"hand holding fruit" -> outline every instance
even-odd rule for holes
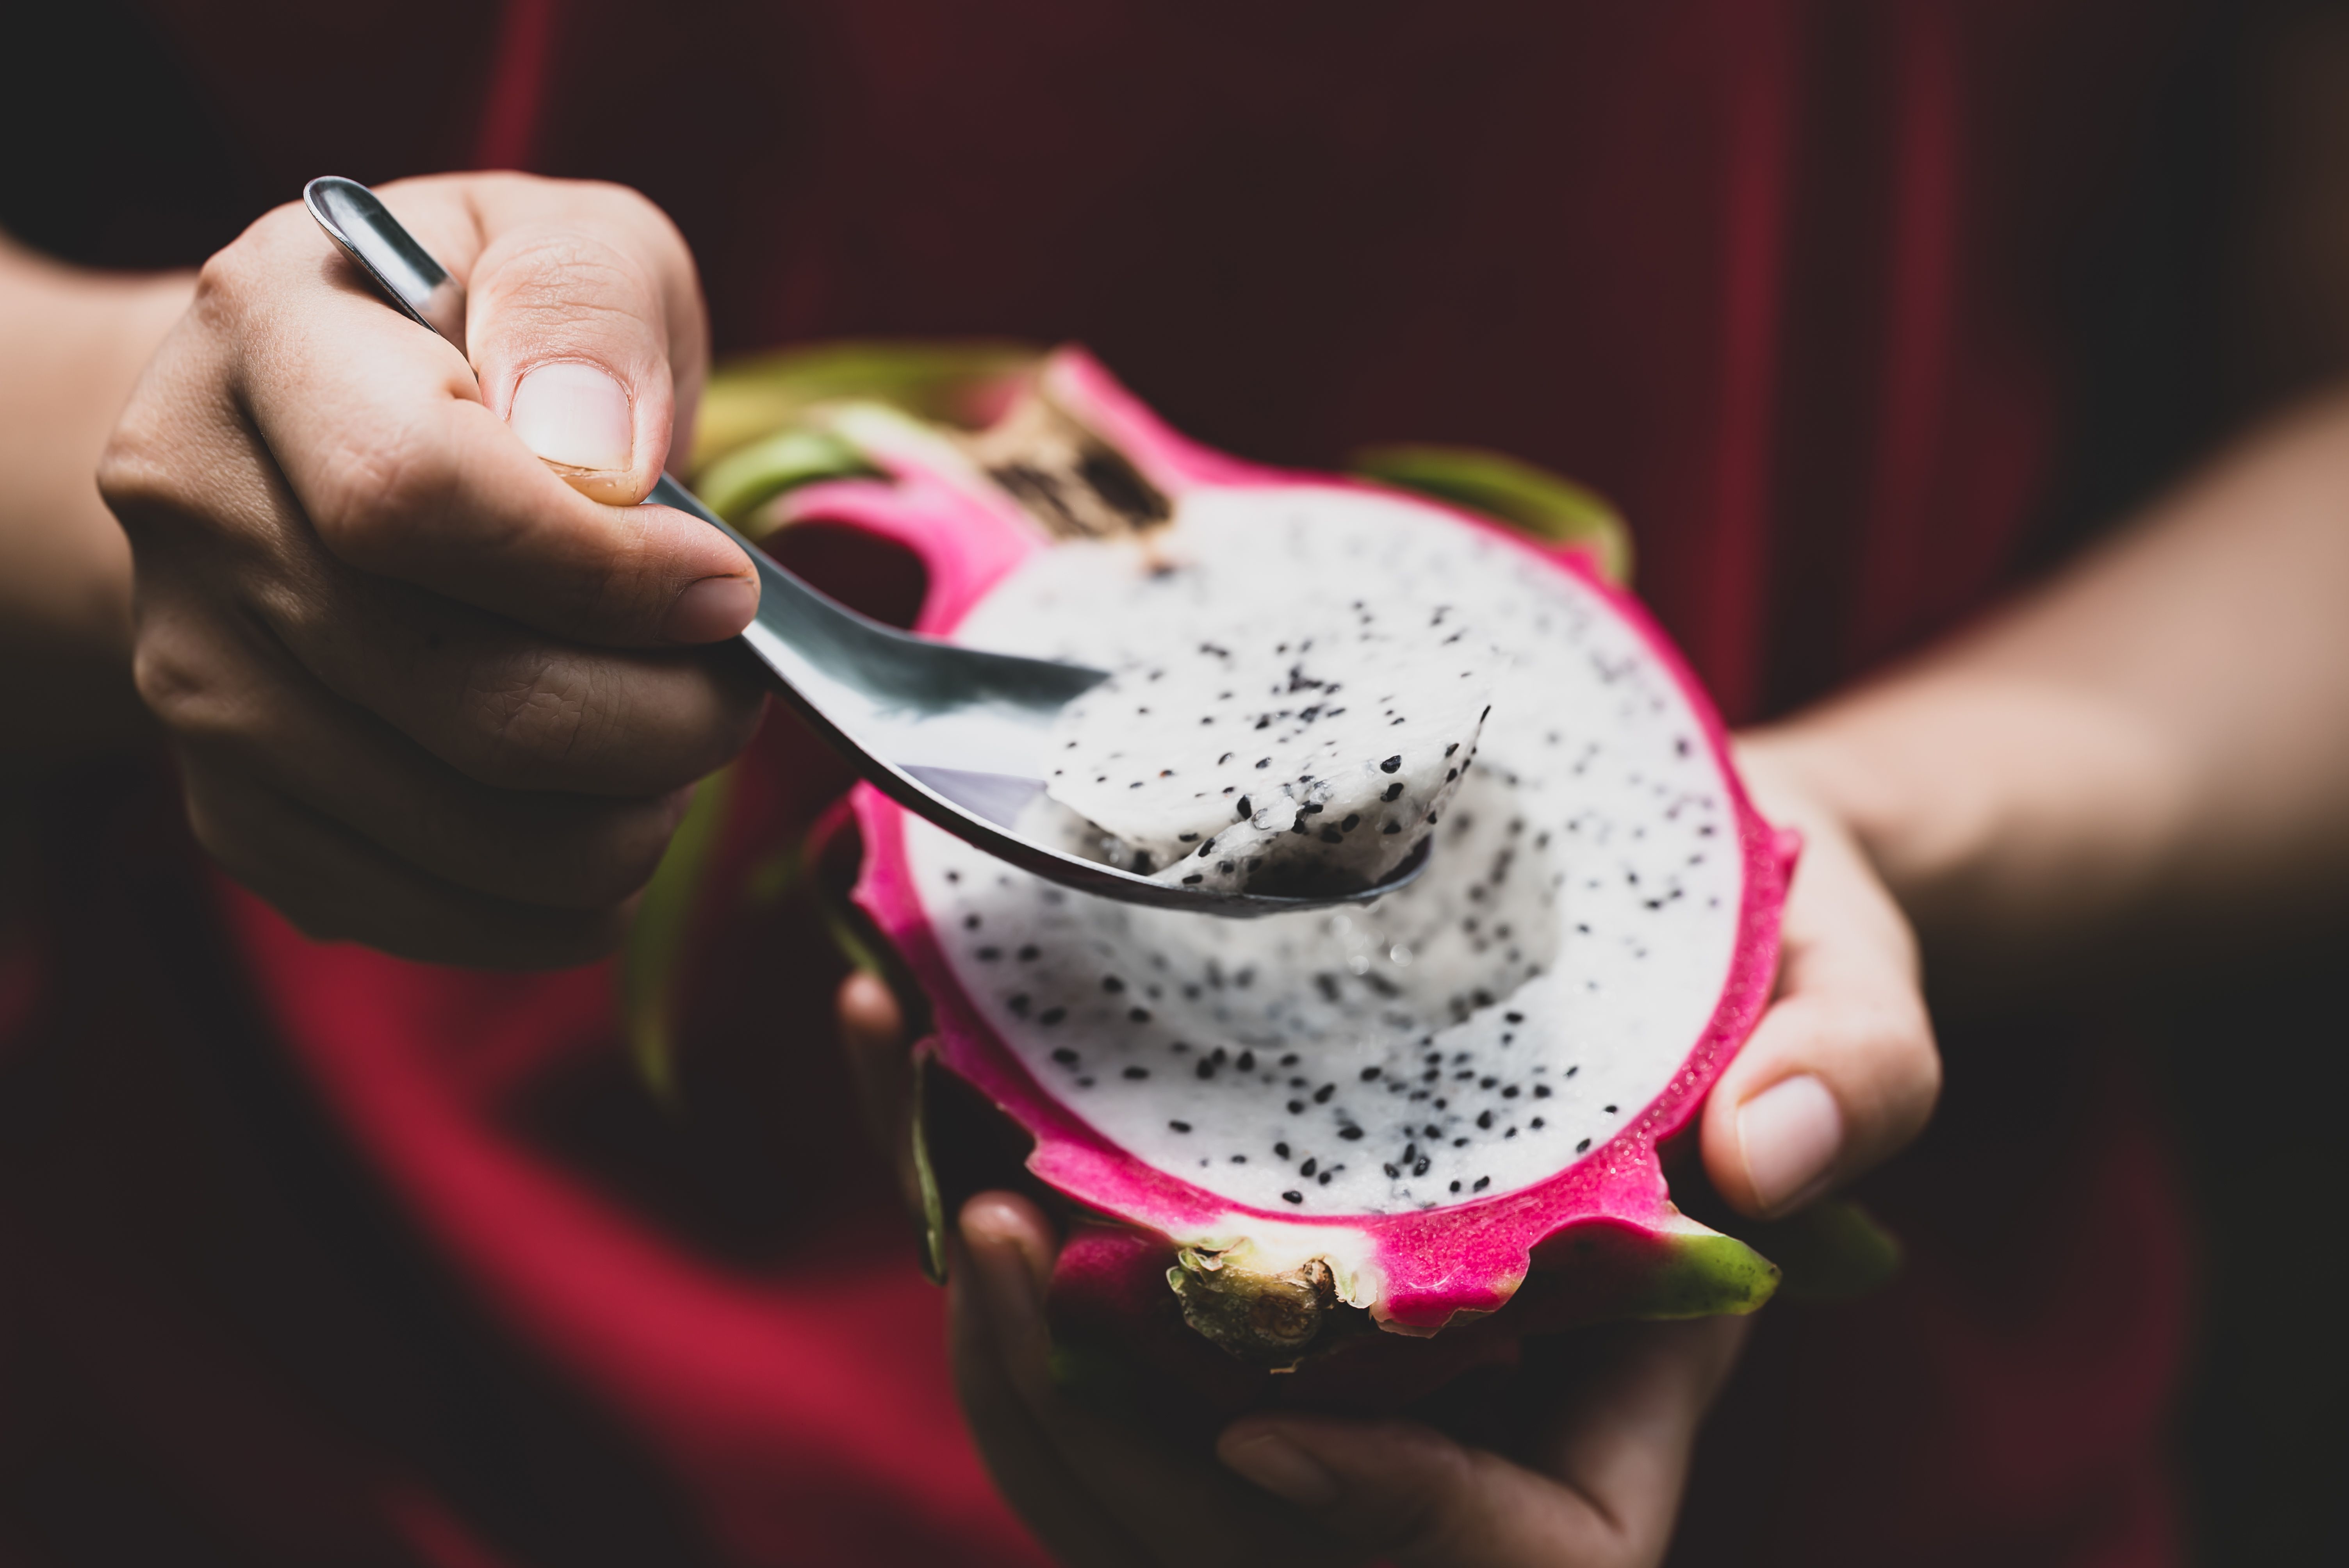
[[[1206,1539],[1237,1562],[1349,1563],[1381,1556],[1406,1568],[1516,1568],[1519,1564],[1654,1564],[1667,1549],[1695,1432],[1733,1365],[1746,1326],[1735,1318],[1579,1330],[1534,1349],[1509,1393],[1520,1440],[1506,1457],[1411,1421],[1362,1422],[1292,1413],[1250,1415],[1226,1428],[1209,1457],[1175,1452],[1146,1433],[1075,1407],[1053,1388],[1041,1303],[1057,1244],[1046,1218],[1023,1198],[988,1192],[965,1205],[951,1277],[955,1349],[965,1410],[999,1484],[1045,1541],[1073,1563],[1188,1563]],[[1770,1011],[1714,1091],[1702,1124],[1703,1159],[1716,1186],[1744,1213],[1778,1215],[1863,1171],[1915,1136],[1930,1112],[1940,1074],[1906,923],[1848,835],[1766,738],[1742,748],[1740,760],[1766,815],[1806,831],[1806,843],[1786,907],[1779,990]],[[881,981],[858,974],[840,992],[841,1027],[882,1127],[895,1130],[905,1041],[897,1005]]]

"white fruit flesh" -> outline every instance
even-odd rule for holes
[[[1396,868],[1433,829],[1470,763],[1505,658],[1457,614],[1386,616],[1360,595],[1340,602],[1310,588],[1284,600],[1285,624],[1232,626],[1112,670],[1110,679],[1065,708],[1050,744],[1049,795],[1107,835],[1079,849],[1180,885],[1264,891],[1368,887]],[[1187,599],[1200,624],[1220,624],[1214,573],[1175,572],[1158,589],[1170,603]]]
[[[1446,625],[1506,652],[1470,667],[1502,670],[1481,735],[1428,690],[1405,711],[1410,788],[1457,791],[1437,804],[1432,865],[1418,883],[1371,906],[1242,923],[1136,907],[1076,894],[1006,868],[916,820],[906,822],[909,864],[955,975],[987,1021],[1048,1090],[1136,1157],[1238,1205],[1309,1216],[1391,1212],[1502,1194],[1544,1179],[1606,1143],[1667,1086],[1707,1026],[1731,969],[1743,889],[1736,812],[1700,719],[1645,639],[1592,587],[1505,542],[1412,502],[1350,490],[1288,487],[1194,491],[1150,542],[1081,541],[1038,553],[996,587],[956,634],[970,644],[1146,673],[1206,643],[1235,650],[1292,639],[1343,650],[1377,633],[1381,670],[1404,674],[1388,652],[1425,647],[1424,628]],[[1087,799],[1093,820],[1138,842],[1181,830],[1194,789],[1154,789],[1141,774],[1152,810],[1122,818],[1112,789]],[[1450,780],[1423,758],[1450,743],[1477,753],[1474,768]]]

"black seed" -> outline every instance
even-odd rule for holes
[[[1398,1178],[1401,1173],[1397,1166],[1392,1163],[1382,1165],[1383,1173],[1391,1180]]]
[[[1064,1065],[1074,1065],[1079,1059],[1078,1052],[1067,1047],[1059,1047],[1051,1053],[1053,1059]]]
[[[1016,955],[1019,960],[1024,962],[1032,962],[1040,956],[1040,949],[1032,944],[1022,945],[1018,951]]]
[[[1304,1101],[1292,1099],[1287,1103],[1287,1109],[1290,1114],[1300,1114],[1307,1109]]]
[[[1319,1184],[1327,1185],[1331,1181],[1335,1171],[1324,1171],[1318,1177]]]
[[[1242,1050],[1235,1064],[1239,1070],[1244,1072],[1252,1071],[1256,1064],[1252,1050]]]
[[[1487,1077],[1479,1080],[1479,1088],[1485,1089],[1490,1089],[1497,1084],[1497,1078],[1491,1077]]]
[[[1454,1180],[1449,1183],[1449,1191],[1455,1193],[1459,1192],[1463,1187],[1460,1181]]]
[[[1261,769],[1268,768],[1271,759],[1268,757],[1261,759],[1255,765],[1257,769]]]
[[[1549,1098],[1552,1092],[1547,1085],[1536,1085],[1533,1090],[1534,1096],[1538,1099]]]
[[[1178,841],[1188,842],[1197,841],[1199,835],[1195,832],[1185,832],[1178,834]]]
[[[1361,818],[1359,813],[1350,813],[1340,823],[1341,830],[1350,831],[1359,825]]]
[[[1381,761],[1379,765],[1381,771],[1392,774],[1399,770],[1402,761],[1402,757],[1398,754]]]
[[[1294,1191],[1288,1191],[1282,1194],[1284,1200],[1293,1204],[1300,1204],[1303,1201],[1303,1196],[1301,1192]]]
[[[1390,785],[1380,798],[1384,801],[1392,802],[1401,797],[1404,787],[1402,781],[1398,780]]]
[[[1540,1117],[1536,1117],[1531,1119],[1530,1125],[1537,1130],[1540,1130],[1546,1126],[1546,1119]]]
[[[1432,1123],[1427,1125],[1423,1129],[1423,1135],[1433,1139],[1438,1139],[1442,1136],[1440,1127]]]
[[[1480,1191],[1485,1189],[1490,1183],[1490,1176],[1477,1178],[1473,1186],[1473,1190]]]
[[[1518,1086],[1512,1085],[1505,1088],[1502,1092],[1505,1099],[1514,1099],[1518,1097],[1520,1093]]]
[[[1279,1059],[1278,1066],[1285,1068],[1294,1067],[1299,1059],[1299,1056],[1293,1052],[1283,1056]]]
[[[1195,1076],[1202,1080],[1212,1079],[1216,1074],[1216,1063],[1212,1058],[1203,1058],[1196,1064]]]
[[[1229,873],[1235,869],[1235,862],[1227,860],[1217,862],[1219,872]]]
[[[1274,1151],[1278,1157],[1286,1160],[1290,1156],[1290,1147],[1285,1141],[1277,1143],[1274,1147]]]
[[[1236,814],[1237,819],[1245,819],[1250,817],[1252,813],[1249,798],[1242,795],[1236,803]]]
[[[1030,1005],[1030,998],[1026,993],[1013,995],[1007,1002],[1007,1006],[1015,1016],[1025,1016]]]
[[[965,916],[963,923],[966,929],[978,929],[981,923],[981,917],[974,913]]]
[[[1057,1006],[1045,1010],[1038,1016],[1039,1023],[1047,1026],[1056,1025],[1066,1017],[1066,1008]]]
[[[1309,1157],[1299,1166],[1299,1175],[1309,1178],[1316,1174],[1318,1168],[1318,1162],[1317,1159]]]
[[[1363,1135],[1363,1131],[1360,1127],[1352,1126],[1346,1126],[1340,1129],[1340,1138],[1348,1140],[1359,1140]]]
[[[1505,1021],[1513,1025],[1522,1024],[1525,1020],[1522,1013],[1512,1011],[1505,1014]]]
[[[1181,1120],[1170,1120],[1168,1124],[1171,1130],[1180,1133],[1189,1133],[1192,1130],[1191,1124]]]
[[[1577,1144],[1575,1150],[1578,1153],[1587,1151],[1591,1146],[1591,1139],[1585,1138]]]
[[[1153,1016],[1149,1009],[1140,1006],[1134,1006],[1129,1010],[1128,1017],[1132,1022],[1139,1024],[1150,1022]]]
[[[1606,1112],[1609,1114],[1619,1114],[1619,1107],[1610,1103],[1603,1108]]]
[[[1375,1065],[1362,1068],[1360,1075],[1361,1081],[1372,1081],[1381,1076],[1381,1068]]]
[[[1335,1084],[1328,1084],[1314,1092],[1313,1099],[1316,1103],[1326,1103],[1335,1092]]]
[[[989,945],[982,946],[976,950],[976,955],[980,961],[990,962],[998,960],[1001,955],[999,947]]]
[[[1138,1081],[1145,1079],[1150,1076],[1148,1068],[1132,1066],[1123,1069],[1123,1075],[1126,1079]]]
[[[1112,994],[1123,992],[1125,988],[1123,981],[1116,975],[1103,976],[1102,986],[1104,991]]]
[[[1454,742],[1447,745],[1444,751],[1444,756],[1448,758],[1456,752],[1458,748],[1458,743]]]
[[[1342,839],[1342,832],[1338,828],[1324,827],[1319,836],[1321,841],[1331,843],[1340,842]]]
[[[1417,1176],[1423,1176],[1426,1174],[1430,1167],[1431,1161],[1423,1156],[1413,1164],[1413,1175]]]
[[[1187,886],[1198,884],[1204,881],[1204,873],[1194,873],[1181,879],[1182,884]]]
[[[1578,1072],[1578,1065],[1571,1066],[1567,1069],[1566,1077],[1571,1078]]]
[[[1384,834],[1392,835],[1402,832],[1402,829],[1399,823],[1390,821],[1381,830]]]

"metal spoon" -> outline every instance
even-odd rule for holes
[[[740,635],[773,678],[774,686],[873,783],[904,807],[1009,864],[1082,891],[1131,903],[1236,917],[1289,912],[1373,900],[1413,880],[1427,862],[1425,843],[1381,882],[1353,893],[1278,896],[1175,887],[1038,843],[1015,830],[1021,811],[1044,791],[1041,755],[1047,733],[1062,706],[1105,677],[1096,669],[971,649],[913,635],[848,610],[781,567],[665,473],[646,500],[689,512],[733,539],[753,562],[762,585],[756,618]],[[340,177],[321,177],[305,186],[305,204],[316,220],[396,307],[463,350],[464,291],[363,185]]]

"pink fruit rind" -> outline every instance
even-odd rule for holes
[[[941,952],[913,882],[905,843],[905,811],[866,785],[851,797],[866,851],[854,898],[894,944],[932,1002],[937,1055],[1036,1139],[1029,1167],[1039,1179],[1081,1204],[1181,1240],[1251,1226],[1291,1235],[1320,1228],[1368,1238],[1378,1279],[1371,1313],[1385,1327],[1430,1334],[1461,1313],[1485,1314],[1506,1305],[1532,1267],[1534,1248],[1581,1226],[1627,1226],[1665,1238],[1694,1230],[1671,1204],[1656,1147],[1683,1129],[1764,1009],[1775,974],[1781,911],[1799,841],[1760,819],[1730,762],[1728,735],[1694,676],[1641,605],[1599,576],[1583,552],[1547,548],[1478,515],[1413,497],[1547,566],[1572,574],[1639,631],[1697,716],[1736,813],[1743,876],[1740,923],[1728,979],[1713,1016],[1671,1082],[1613,1138],[1556,1175],[1521,1190],[1441,1209],[1384,1215],[1295,1216],[1244,1207],[1141,1162],[1049,1095],[985,1024]],[[990,588],[1049,537],[1008,500],[882,454],[889,480],[846,480],[809,487],[793,497],[789,514],[866,528],[914,549],[931,573],[919,629],[947,634]],[[1048,395],[1120,449],[1170,496],[1206,485],[1380,490],[1355,480],[1261,468],[1211,451],[1169,430],[1082,351],[1060,350],[1041,371]]]

